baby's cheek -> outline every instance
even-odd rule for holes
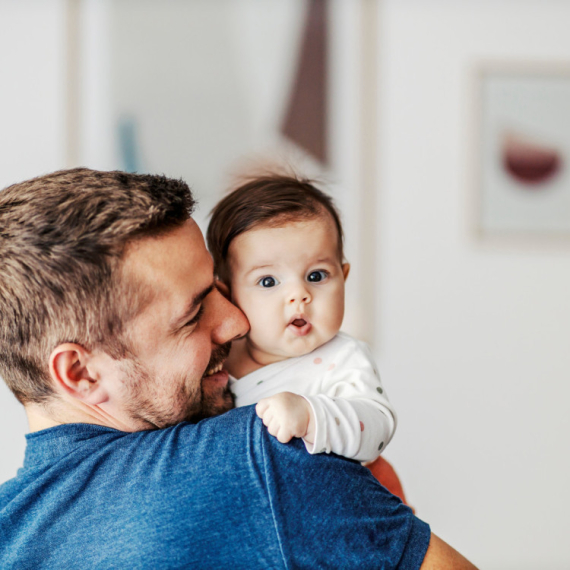
[[[257,320],[258,322],[259,314],[258,303],[256,303],[254,298],[244,294],[236,294],[233,300],[234,304],[238,306],[246,316],[252,327]]]
[[[265,310],[261,307],[257,307],[246,313],[250,324],[250,331],[249,336],[258,344],[263,345],[270,341],[275,335],[278,324],[278,320],[269,310]]]
[[[339,331],[342,324],[343,318],[343,310],[334,310],[329,313],[329,318],[327,319],[327,323],[326,327],[327,331],[331,336],[331,338]]]
[[[261,306],[254,303],[249,305],[246,311],[244,311],[250,323],[250,325],[253,330],[252,332],[258,332],[260,328],[265,328],[267,325],[269,320],[265,311],[264,311],[262,306]]]

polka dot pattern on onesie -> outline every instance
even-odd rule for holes
[[[314,362],[314,364],[318,365],[322,363],[322,359],[320,357],[316,357],[318,358],[315,358],[313,362]]]

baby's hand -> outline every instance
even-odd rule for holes
[[[282,392],[259,401],[256,406],[256,413],[267,427],[270,434],[274,436],[282,443],[287,443],[294,437],[311,437],[311,440],[307,442],[313,444],[311,434],[314,430],[314,424],[313,413],[310,404],[301,396],[288,392]]]

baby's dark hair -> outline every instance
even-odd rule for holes
[[[279,227],[289,222],[307,220],[330,214],[338,233],[338,253],[340,261],[343,262],[343,233],[340,218],[332,198],[317,188],[311,180],[278,174],[257,177],[246,181],[231,192],[217,204],[212,211],[207,233],[207,243],[214,260],[214,270],[219,279],[229,284],[230,276],[228,253],[231,242],[241,234],[261,226],[270,227]]]

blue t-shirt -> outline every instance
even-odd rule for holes
[[[429,544],[430,527],[412,515],[412,511],[377,483],[368,470],[353,462],[331,455],[309,455],[300,439],[284,445],[269,434],[250,406],[195,424],[184,423],[168,429],[128,433],[90,424],[68,424],[29,434],[24,464],[15,478],[0,486],[0,567],[4,569],[134,569],[215,568],[250,569],[305,568],[419,568]]]

